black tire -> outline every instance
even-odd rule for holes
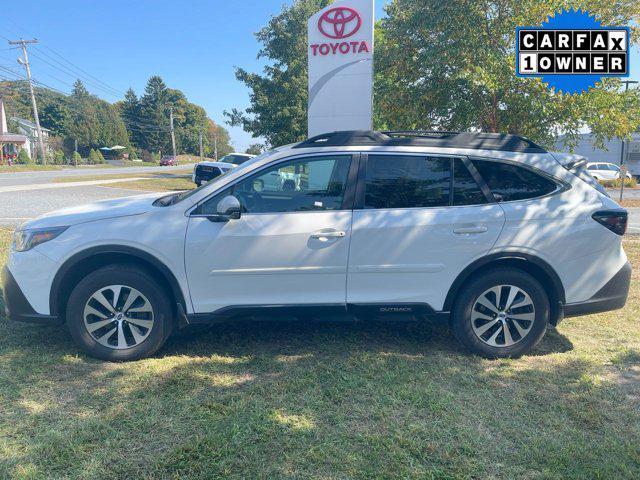
[[[109,361],[126,361],[140,359],[151,355],[161,348],[171,333],[173,324],[172,309],[165,291],[161,285],[145,270],[128,265],[119,265],[115,264],[101,268],[89,274],[76,285],[69,298],[66,311],[67,326],[75,342],[90,356]],[[93,294],[110,285],[122,285],[133,288],[147,298],[153,310],[153,324],[145,339],[133,346],[118,349],[105,346],[98,342],[86,328],[84,316],[85,306]],[[130,330],[134,327],[129,326],[127,341],[136,342],[132,338]],[[104,329],[111,329],[113,324],[108,324]],[[137,329],[138,335],[143,330]]]
[[[202,183],[200,180],[195,180],[195,182],[194,182],[198,188],[199,187],[200,187]]]
[[[527,273],[517,269],[505,268],[500,268],[490,271],[486,271],[476,276],[466,283],[461,289],[456,300],[452,314],[452,330],[457,339],[468,349],[473,353],[486,358],[516,358],[531,351],[539,342],[545,334],[550,316],[550,306],[548,296],[543,288],[537,280]],[[511,340],[517,340],[515,344],[508,346],[496,346],[490,345],[481,339],[476,333],[472,325],[472,311],[478,299],[488,290],[499,285],[510,285],[516,287],[528,295],[534,308],[532,325],[527,322],[519,322],[518,326],[528,328],[526,335],[520,336],[512,319],[504,319],[508,323],[509,333],[514,332]],[[505,341],[504,324],[497,321],[496,325],[480,336],[486,339],[498,330],[503,329],[494,342]],[[484,320],[478,318],[476,325],[482,327]],[[501,291],[501,295],[508,292],[507,288]],[[491,315],[490,311],[486,312]]]

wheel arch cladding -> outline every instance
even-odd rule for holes
[[[177,280],[169,268],[154,256],[141,250],[126,246],[114,245],[93,247],[73,255],[60,268],[53,279],[50,295],[50,308],[52,314],[64,318],[66,310],[66,304],[73,289],[82,278],[91,272],[106,266],[116,264],[123,264],[132,265],[147,271],[160,283],[173,300],[171,304],[175,314],[177,303],[181,303],[186,308],[184,296]]]
[[[565,302],[565,291],[561,280],[553,268],[543,260],[530,254],[508,252],[510,253],[497,253],[477,260],[466,267],[458,276],[451,286],[446,297],[443,310],[450,311],[458,294],[467,282],[478,275],[496,268],[514,268],[528,273],[538,281],[546,292],[549,298],[550,308],[550,324],[555,325],[561,320],[562,306]]]

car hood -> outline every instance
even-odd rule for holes
[[[230,163],[224,162],[215,162],[203,161],[205,162],[200,162],[195,166],[210,166],[227,169],[234,168],[236,165]]]
[[[156,193],[106,200],[88,204],[61,209],[50,212],[23,224],[19,229],[56,227],[61,226],[69,226],[97,220],[142,214],[154,208],[152,204],[156,199],[167,195],[166,191],[163,193]]]

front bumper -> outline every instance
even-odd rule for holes
[[[24,295],[12,274],[7,267],[4,267],[2,274],[2,287],[5,305],[5,312],[8,318],[15,321],[42,324],[57,324],[61,323],[59,318],[55,316],[39,314],[35,311]]]
[[[564,305],[564,317],[573,317],[609,311],[623,308],[627,300],[630,284],[632,268],[628,261],[595,295],[586,301]]]

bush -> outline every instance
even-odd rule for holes
[[[99,150],[91,149],[88,159],[88,164],[93,165],[100,164],[104,164],[105,160],[103,156]]]
[[[606,188],[620,188],[621,184],[621,178],[611,180],[599,180],[599,183]],[[630,178],[625,178],[624,186],[630,188],[636,188],[637,184],[637,180],[634,178],[628,179]]]
[[[16,163],[21,164],[29,164],[33,163],[33,162],[28,153],[25,149],[21,149],[17,157],[16,162]]]
[[[73,155],[71,160],[72,160],[73,165],[78,165],[82,163],[82,158],[80,154],[76,151],[74,151]]]
[[[51,156],[51,163],[55,164],[56,165],[62,165],[66,163],[65,160],[65,156],[63,151],[61,150],[55,150]]]

